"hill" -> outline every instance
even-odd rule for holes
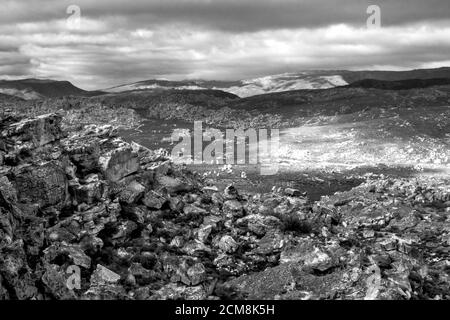
[[[0,80],[0,93],[11,95],[27,100],[43,99],[48,98],[53,98],[67,96],[93,96],[103,93],[99,91],[85,91],[75,86],[68,81],[61,81],[37,79],[24,79],[22,80]]]

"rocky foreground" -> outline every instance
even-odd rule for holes
[[[282,192],[251,196],[240,194],[232,185],[220,193],[214,186],[207,186],[199,177],[182,167],[172,164],[163,152],[155,152],[136,144],[130,144],[117,137],[110,126],[88,126],[77,132],[66,133],[61,130],[61,118],[54,113],[31,119],[5,118],[0,124],[0,299],[358,299],[450,299],[450,185],[443,180],[405,180],[374,177],[354,189],[312,202],[297,190],[287,189]],[[73,270],[80,270],[79,282],[74,276]]]

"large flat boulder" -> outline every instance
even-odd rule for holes
[[[101,169],[104,174],[106,179],[112,182],[117,182],[125,177],[137,172],[140,168],[139,159],[137,154],[135,153],[130,145],[125,145],[110,151],[103,155],[99,158],[99,162]]]
[[[15,186],[19,203],[28,204],[39,204],[40,207],[45,207],[53,205],[59,206],[64,204],[68,196],[68,181],[63,166],[57,161],[50,161],[40,164],[36,164],[20,167],[13,171],[14,176],[12,182]]]
[[[64,133],[61,129],[62,116],[55,114],[48,114],[29,119],[25,119],[19,122],[10,124],[0,135],[16,148],[28,143],[30,148],[37,148],[59,140],[64,137]]]

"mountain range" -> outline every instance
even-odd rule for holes
[[[239,97],[244,98],[264,94],[300,90],[326,89],[345,86],[399,90],[448,84],[450,77],[450,67],[432,69],[420,69],[408,71],[373,71],[321,70],[279,74],[246,80],[228,81],[192,80],[173,81],[165,80],[148,80],[125,84],[96,91],[87,91],[79,88],[67,81],[44,80],[40,79],[6,80],[0,80],[0,93],[21,98],[26,100],[30,100],[68,96],[83,96],[88,97],[109,94],[118,94],[126,92],[158,92],[162,90],[218,90],[230,93]]]

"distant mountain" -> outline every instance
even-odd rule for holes
[[[448,83],[448,80],[432,80],[396,81],[392,82],[375,80],[366,80],[346,86],[319,90],[300,90],[267,94],[249,97],[237,100],[230,104],[230,108],[248,111],[255,115],[265,113],[282,115],[286,119],[294,119],[300,117],[307,117],[323,115],[330,116],[337,114],[347,114],[373,108],[414,108],[428,106],[450,106],[450,84],[436,84],[440,82]]]
[[[389,81],[369,79],[362,80],[354,82],[348,86],[350,87],[369,88],[373,88],[387,90],[406,90],[420,88],[426,88],[436,86],[450,85],[450,78],[440,78],[436,79],[412,79],[393,81]]]
[[[439,68],[437,69],[424,69],[408,71],[352,71],[340,70],[332,71],[317,70],[294,73],[288,73],[268,76],[246,80],[232,81],[215,81],[193,80],[176,81],[162,80],[149,80],[132,83],[105,89],[106,92],[114,93],[132,91],[171,90],[169,89],[182,90],[201,90],[210,89],[219,90],[232,93],[242,98],[269,93],[283,92],[296,90],[309,89],[327,89],[351,84],[358,81],[370,79],[384,81],[400,81],[412,79],[420,80],[431,79],[450,79],[450,68]]]
[[[450,78],[450,67],[441,67],[443,68],[427,69],[419,69],[407,71],[338,71],[338,73],[342,75],[343,79],[350,84],[357,81],[368,79],[380,80],[385,81],[399,81],[411,79],[435,79]]]
[[[66,96],[78,96],[89,97],[107,94],[116,94],[134,92],[155,92],[159,95],[163,95],[166,90],[191,91],[206,91],[210,90],[226,92],[242,98],[265,94],[304,90],[330,89],[349,85],[353,87],[387,89],[397,90],[402,89],[422,88],[431,86],[448,84],[450,77],[450,68],[439,68],[437,69],[423,69],[407,71],[374,71],[316,70],[267,76],[248,80],[228,81],[193,80],[174,81],[164,80],[147,80],[118,86],[99,91],[86,91],[79,88],[67,81],[43,80],[39,79],[7,80],[0,80],[0,93],[17,97],[27,100],[54,98]],[[387,80],[391,83],[382,83]]]
[[[68,81],[43,80],[41,79],[24,79],[20,80],[0,80],[0,93],[17,97],[27,100],[43,99],[48,98],[53,98],[65,96],[92,96],[101,94],[104,92],[96,91],[85,91],[75,86]]]
[[[161,89],[190,90],[203,90],[208,89],[219,90],[231,93],[241,97],[245,97],[274,92],[279,92],[303,89],[324,89],[349,84],[343,80],[341,76],[328,71],[308,71],[297,73],[289,73],[258,78],[248,80],[230,81],[215,81],[193,80],[178,81],[158,80],[147,80],[106,89],[104,91],[112,93],[131,91],[137,91]]]

